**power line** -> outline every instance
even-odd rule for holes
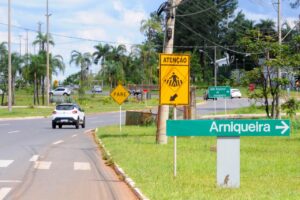
[[[263,54],[263,52],[257,53],[259,52],[242,52],[230,49],[214,42],[208,39],[199,33],[198,33],[191,28],[186,25],[178,20],[177,20],[180,24],[190,31],[197,35],[203,39],[223,49],[234,53],[243,55],[256,54]]]
[[[180,17],[191,16],[203,13],[208,11],[221,5],[225,3],[227,0],[225,0],[217,4],[214,4],[216,5],[210,7],[206,9],[201,10],[193,13],[183,14],[177,14],[176,17]],[[180,9],[179,10],[180,12]]]

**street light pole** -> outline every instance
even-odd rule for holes
[[[281,51],[282,38],[281,21],[281,0],[278,0],[278,40],[280,51]],[[281,105],[280,96],[278,93],[276,98],[277,104],[277,116],[275,117],[279,117],[277,118],[281,119]],[[280,67],[278,67],[278,72],[277,70],[278,75],[277,73],[278,78],[281,78],[281,71]],[[281,90],[281,86],[279,86],[279,91]],[[282,53],[280,52],[279,52],[280,54]]]
[[[216,88],[217,84],[217,69],[216,56],[216,52],[217,50],[215,45],[214,48],[214,85]]]
[[[47,39],[47,61],[46,78],[46,83],[47,91],[46,89],[47,95],[46,94],[47,100],[47,106],[49,105],[50,99],[49,101],[50,85],[50,72],[49,67],[50,69],[49,64],[49,18],[51,15],[50,13],[49,15],[48,4],[48,0],[47,1],[46,11],[47,25],[47,31],[46,35]]]
[[[11,85],[12,76],[11,56],[11,0],[8,0],[8,109],[10,113],[12,110],[12,83]]]

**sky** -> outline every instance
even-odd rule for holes
[[[101,0],[49,0],[50,26],[50,31],[56,45],[49,50],[55,55],[63,55],[66,66],[65,73],[54,77],[54,79],[62,80],[69,75],[80,71],[79,67],[70,64],[70,55],[72,50],[77,50],[81,52],[94,52],[94,46],[100,42],[106,43],[110,43],[111,45],[124,44],[129,48],[132,44],[137,44],[144,41],[144,37],[140,32],[140,21],[148,18],[150,13],[157,10],[164,0],[109,0],[105,1]],[[25,54],[26,38],[26,28],[28,31],[29,53],[33,53],[38,51],[31,45],[37,35],[38,23],[42,23],[41,28],[42,32],[46,32],[46,0],[11,0],[12,22],[12,51],[20,52],[21,45],[21,54]],[[257,22],[261,19],[272,19],[276,21],[277,15],[277,11],[272,2],[278,0],[239,0],[239,6],[237,11],[242,10],[246,17]],[[7,41],[7,21],[8,0],[0,1],[0,42]],[[291,0],[282,0],[282,21],[288,21],[292,26],[298,18],[300,9],[292,9],[288,6]],[[100,70],[99,66],[93,66],[92,69],[94,73]]]

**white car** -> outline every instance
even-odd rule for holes
[[[242,95],[239,89],[231,89],[231,98],[241,98],[242,96]]]
[[[92,90],[92,93],[101,93],[102,91],[102,87],[100,86],[94,86]]]
[[[2,89],[0,89],[0,95],[4,94],[3,93]]]
[[[61,87],[56,88],[55,90],[53,90],[50,92],[50,96],[68,96],[72,93],[71,92],[68,88]]]
[[[56,107],[52,114],[52,127],[54,130],[58,124],[59,129],[60,127],[61,129],[63,125],[75,125],[75,126],[77,130],[81,124],[82,128],[85,128],[85,115],[84,110],[80,108],[77,104],[69,103],[64,103],[56,106]]]

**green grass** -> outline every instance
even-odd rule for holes
[[[216,138],[212,137],[182,137],[178,138],[178,157],[177,161],[178,165],[177,177],[173,178],[173,139],[169,137],[167,145],[159,145],[155,144],[155,127],[149,127],[129,126],[122,129],[121,134],[118,127],[107,127],[98,129],[98,134],[111,154],[113,158],[135,182],[138,188],[148,197],[153,200],[186,199],[194,200],[201,199],[226,199],[239,200],[243,199],[268,200],[280,199],[285,200],[299,199],[300,195],[300,133],[298,132],[289,138],[271,137],[241,137],[241,187],[238,189],[223,189],[216,186],[216,152],[210,151],[210,147],[216,144]]]
[[[250,106],[248,107],[244,107],[236,109],[230,110],[227,111],[228,114],[263,114],[267,113],[265,111],[265,107],[263,106]],[[222,112],[223,114],[226,112]]]
[[[0,109],[0,118],[13,117],[41,116],[50,116],[55,106],[55,103],[50,105],[51,108],[32,108],[33,106],[32,100],[32,96],[24,91],[18,91],[16,94],[15,106],[28,106],[28,108],[13,108],[13,112],[10,113],[6,108]],[[103,112],[116,111],[120,110],[120,105],[115,102],[110,96],[106,96],[99,94],[93,94],[91,95],[85,95],[84,99],[79,99],[77,95],[72,95],[73,102],[77,103],[85,110],[86,114],[99,113]],[[127,101],[122,104],[122,110],[131,110],[150,109],[154,106],[158,106],[158,100],[154,98],[150,99],[146,101],[139,101],[134,97],[130,96]],[[42,105],[42,102],[40,98],[40,105]]]
[[[10,111],[9,113],[8,109],[4,108],[1,108],[0,111],[0,118],[6,118],[23,117],[41,116],[42,116],[46,117],[50,115],[52,115],[51,114],[53,110],[52,108],[13,108],[11,113]]]

